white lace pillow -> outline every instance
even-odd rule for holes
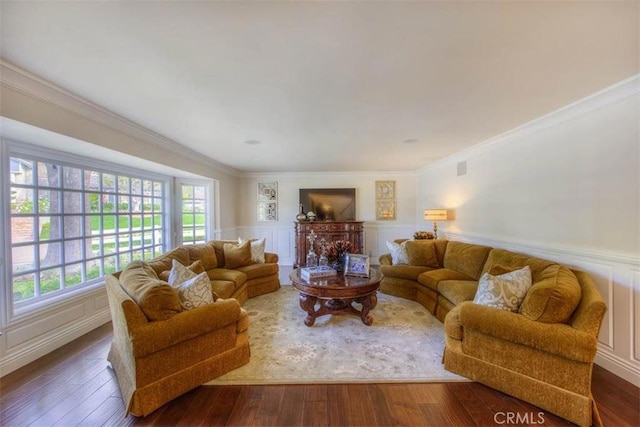
[[[386,244],[387,247],[390,252],[392,259],[392,265],[403,264],[409,264],[409,260],[407,251],[406,246],[407,241],[403,241],[403,242],[399,244],[394,242],[387,241]]]
[[[265,237],[260,239],[250,239],[251,255],[252,261],[255,263],[265,263],[265,253],[266,241]],[[238,243],[241,244],[247,239],[238,238]]]
[[[211,287],[211,283],[206,272],[198,274],[195,273],[174,259],[172,262],[172,268],[169,277],[169,284],[177,291],[181,304],[182,308],[186,310],[198,307],[207,304],[214,303],[214,297]]]
[[[532,285],[531,269],[526,265],[524,268],[511,272],[496,276],[487,273],[483,274],[479,281],[477,292],[473,302],[478,304],[516,312],[524,299],[529,289]]]

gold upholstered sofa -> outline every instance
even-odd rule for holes
[[[248,298],[280,289],[278,255],[264,252],[264,262],[256,262],[251,256],[250,243],[223,246],[232,241],[212,241],[205,244],[178,247],[153,260],[132,262],[122,271],[105,277],[114,333],[108,359],[116,375],[128,415],[146,416],[170,400],[249,361],[248,315],[241,306]],[[199,274],[201,280],[210,279],[212,302],[185,310],[178,292],[168,282],[174,260]]]
[[[531,403],[579,425],[602,424],[590,390],[593,362],[597,350],[598,334],[607,308],[592,279],[583,272],[573,270],[554,262],[491,247],[446,240],[398,241],[405,249],[406,264],[394,264],[390,253],[379,257],[383,276],[380,291],[418,301],[444,323],[445,333],[444,365],[446,369]],[[531,285],[516,312],[473,303],[480,281],[526,267],[531,271]]]

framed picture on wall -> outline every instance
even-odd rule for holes
[[[278,221],[278,187],[277,182],[257,182],[257,221],[262,222],[267,222]]]
[[[277,202],[278,198],[278,189],[277,182],[259,182],[257,185],[257,201],[264,201]]]
[[[387,220],[396,220],[396,204],[395,200],[376,200],[376,220],[382,221]]]
[[[395,189],[395,181],[375,181],[376,189],[376,200],[396,200]]]
[[[261,222],[269,222],[278,220],[278,212],[277,203],[273,202],[258,202],[257,220]]]
[[[396,188],[395,181],[375,181],[375,198],[376,220],[381,221],[396,220]]]

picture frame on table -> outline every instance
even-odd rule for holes
[[[369,277],[370,263],[370,257],[367,255],[347,253],[345,259],[344,274],[354,276]]]

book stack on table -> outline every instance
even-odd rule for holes
[[[300,269],[300,275],[301,279],[308,281],[314,279],[324,277],[334,276],[337,274],[336,270],[330,267],[326,266],[318,266],[316,267],[305,267]]]

